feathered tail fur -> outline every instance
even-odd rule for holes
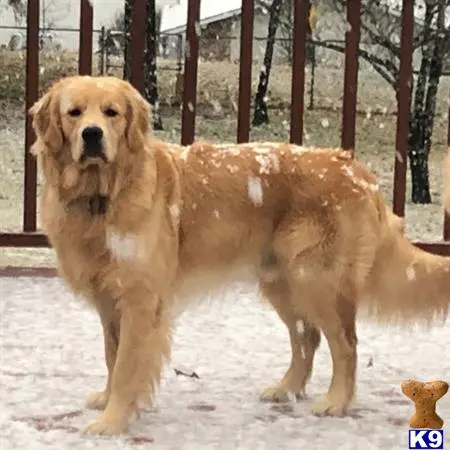
[[[383,220],[385,231],[368,280],[363,306],[367,307],[369,314],[384,322],[408,323],[413,322],[421,322],[427,325],[435,324],[437,319],[444,322],[447,317],[450,304],[450,258],[440,256],[426,252],[413,245],[404,235],[403,220],[393,214],[385,208]]]

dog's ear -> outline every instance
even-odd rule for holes
[[[151,106],[140,94],[135,88],[129,85],[127,96],[128,109],[127,114],[127,139],[130,149],[134,152],[143,149],[145,145],[145,140],[148,134],[151,130]]]
[[[31,149],[32,154],[37,154],[49,150],[57,151],[63,146],[63,138],[59,106],[59,96],[56,89],[52,88],[30,108],[29,113],[33,118],[32,124],[37,138]]]

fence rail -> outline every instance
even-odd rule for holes
[[[411,104],[410,82],[413,76],[412,59],[412,48],[414,25],[414,1],[403,0],[402,7],[401,55],[398,94],[397,124],[394,178],[393,207],[395,213],[404,216],[405,205],[408,133]],[[347,20],[350,25],[345,37],[345,66],[342,114],[341,147],[355,151],[355,134],[358,75],[358,50],[360,42],[360,22],[361,0],[353,0],[347,3]],[[23,230],[16,233],[0,233],[0,246],[19,247],[46,247],[50,245],[44,234],[37,232],[36,220],[37,169],[35,160],[30,153],[30,147],[35,138],[30,119],[27,113],[26,126],[23,199],[24,203]],[[307,28],[309,0],[299,0],[294,3],[294,16],[290,142],[302,144],[303,130]],[[196,29],[200,14],[200,0],[188,0],[188,11],[186,33],[186,48],[184,66],[184,85],[182,103],[182,123],[181,144],[186,145],[194,142],[196,127],[196,108],[199,37]],[[253,35],[254,0],[242,0],[242,25],[240,45],[237,142],[249,141],[250,131],[251,77]],[[26,111],[37,100],[39,80],[39,0],[27,2],[26,92],[25,99]],[[145,43],[145,27],[146,23],[145,2],[135,2],[132,16],[131,51],[131,82],[141,92],[143,87],[143,62]],[[80,0],[80,19],[78,71],[82,74],[92,74],[93,36],[93,8],[89,0]],[[443,234],[444,240],[440,242],[416,242],[417,246],[434,253],[450,256],[450,220],[445,216]],[[449,109],[448,144],[450,148],[450,107]]]

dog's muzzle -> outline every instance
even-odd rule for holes
[[[83,151],[80,158],[80,161],[83,162],[88,159],[95,158],[101,159],[105,162],[107,162],[107,158],[104,152],[104,148],[102,139],[103,137],[103,131],[100,127],[94,126],[89,126],[84,128],[82,132],[83,146]]]

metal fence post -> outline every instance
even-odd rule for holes
[[[80,24],[79,47],[79,75],[92,75],[92,63],[93,41],[93,8],[91,2],[88,0],[80,0]]]
[[[354,151],[355,147],[356,114],[357,104],[357,93],[358,81],[359,59],[360,24],[361,10],[361,0],[353,0],[347,3],[347,21],[350,28],[346,33],[345,58],[344,89],[342,119],[342,124],[341,145],[343,149]]]
[[[40,4],[39,0],[28,1],[27,8],[26,67],[25,105],[26,111],[26,116],[25,121],[26,125],[24,171],[24,191],[23,230],[26,232],[32,232],[36,231],[37,217],[37,207],[36,203],[37,191],[37,167],[35,158],[30,154],[30,148],[35,139],[35,135],[32,126],[32,120],[28,112],[31,107],[38,99],[39,74],[39,30]]]
[[[198,63],[200,25],[200,0],[188,0],[188,10],[185,49],[184,80],[183,92],[182,111],[182,128],[181,145],[189,145],[194,141],[195,133],[197,85]]]
[[[238,110],[237,143],[248,142],[250,138],[250,120],[252,85],[251,86],[252,76],[253,41],[254,5],[254,0],[242,0],[241,19],[240,54],[239,69],[240,67],[239,78]]]
[[[294,25],[293,34],[292,59],[291,104],[290,142],[299,145],[303,143],[303,128],[304,106],[305,78],[306,52],[306,40],[308,28],[309,12],[309,0],[296,0],[294,3]]]

